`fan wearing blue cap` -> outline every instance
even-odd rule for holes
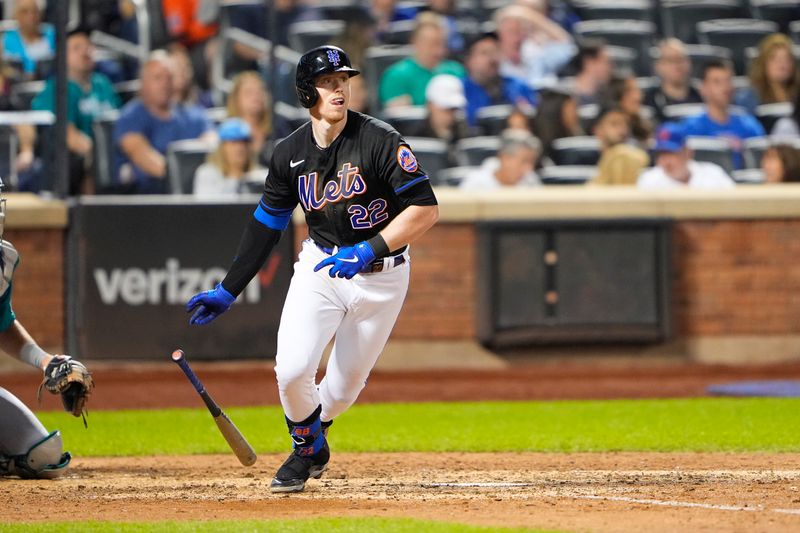
[[[656,132],[654,150],[655,167],[642,173],[638,179],[637,186],[641,189],[659,189],[688,187],[703,189],[725,189],[734,187],[735,183],[720,166],[709,162],[698,162],[693,159],[693,151],[686,145],[686,134],[681,125],[674,123],[666,123]]]
[[[243,192],[247,192],[246,181],[251,180],[263,180],[264,169],[259,168],[250,149],[250,143],[252,138],[251,129],[247,122],[238,118],[229,118],[222,123],[218,129],[219,146],[197,170],[195,174],[193,191],[195,195],[205,197],[234,196]]]

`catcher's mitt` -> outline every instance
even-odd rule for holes
[[[54,394],[60,394],[65,411],[69,412],[76,416],[82,416],[86,427],[86,402],[94,387],[93,380],[89,371],[82,363],[65,355],[56,355],[47,366],[44,372],[43,380],[39,387],[37,397],[41,397],[42,387]]]

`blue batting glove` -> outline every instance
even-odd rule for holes
[[[194,325],[203,325],[209,323],[221,314],[228,310],[236,298],[231,294],[219,283],[213,290],[205,291],[198,294],[191,298],[186,305],[186,311],[189,312],[195,311],[188,323]]]
[[[330,256],[318,263],[314,269],[315,272],[327,266],[331,266],[328,276],[350,279],[363,270],[365,266],[375,260],[375,253],[370,244],[365,241],[363,241],[353,246],[342,248],[334,255]]]

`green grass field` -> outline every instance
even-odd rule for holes
[[[603,452],[607,451],[800,452],[800,400],[786,399],[709,399],[519,402],[379,404],[356,405],[337,420],[332,430],[336,451],[357,452],[455,451],[476,452],[530,451],[549,452]],[[89,428],[85,431],[80,420],[61,412],[38,413],[45,426],[63,430],[66,447],[78,456],[140,456],[145,455],[231,453],[205,408],[200,408],[138,411],[100,411],[89,414]],[[121,523],[117,522],[24,524],[0,524],[0,532],[134,532],[145,531],[194,532],[219,531],[286,532],[320,530],[335,532],[428,532],[537,531],[532,530],[472,527],[460,524],[377,518],[344,518],[278,521]],[[290,447],[280,407],[231,408],[227,412],[259,453],[284,452]]]
[[[800,399],[712,399],[651,400],[379,404],[356,405],[337,420],[332,430],[337,452],[467,451],[472,452],[533,451],[554,452],[650,451],[674,452],[679,451],[733,452],[740,451],[800,452],[800,435],[791,429],[800,426]],[[82,456],[135,456],[161,454],[193,454],[228,453],[229,449],[206,410],[199,408],[138,411],[100,411],[89,414],[89,430],[84,430],[80,420],[61,412],[40,413],[41,420],[48,427],[62,429],[69,449]],[[285,452],[289,445],[281,409],[276,407],[231,408],[226,411],[259,453]]]

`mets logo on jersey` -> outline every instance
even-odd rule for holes
[[[401,145],[397,151],[397,161],[401,168],[407,172],[411,173],[416,171],[418,168],[418,163],[416,157],[408,146]]]
[[[334,66],[338,66],[341,60],[340,61],[340,56],[338,51],[336,50],[328,50],[327,53],[328,61]]]

